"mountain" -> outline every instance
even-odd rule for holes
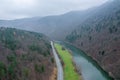
[[[75,27],[76,25],[77,27],[79,23],[84,21],[85,19],[91,15],[91,11],[92,11],[95,9],[93,8],[88,10],[82,11],[73,11],[62,15],[50,16],[42,17],[28,18],[24,19],[10,20],[0,20],[0,26],[3,27],[11,27],[21,29],[32,31],[39,32],[44,34],[48,36],[53,39],[62,40],[64,39],[66,35],[70,33]]]
[[[95,13],[81,23],[77,27],[77,28],[72,31],[66,38],[66,40],[85,52],[100,64],[104,70],[105,69],[108,73],[109,72],[110,75],[116,79],[114,80],[120,80],[120,44],[119,46],[120,42],[120,0],[113,0],[115,1],[111,1],[97,8],[97,10],[95,10]]]
[[[50,43],[48,39],[45,35],[38,33],[22,30],[17,29],[13,28],[5,28],[1,27],[0,30],[0,80],[39,80],[37,79],[46,80],[54,80],[50,77],[53,76],[53,71],[55,67],[55,65],[53,57],[51,50],[51,48]]]

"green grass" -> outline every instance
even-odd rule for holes
[[[64,63],[64,69],[63,67],[64,71],[64,80],[80,80],[80,76],[78,74],[75,70],[75,68],[72,62],[72,57],[70,53],[69,54],[68,50],[63,50],[61,45],[55,43],[55,47],[57,51]]]

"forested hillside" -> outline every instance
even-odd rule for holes
[[[47,37],[42,34],[33,32],[25,31],[12,28],[5,28],[1,27],[0,30],[0,80],[40,80],[51,80],[51,77],[53,73],[53,69],[55,68],[53,56],[52,57],[50,42],[49,42]]]
[[[79,24],[78,28],[75,29],[71,34],[66,37],[66,40],[73,44],[85,52],[89,55],[91,56],[112,76],[115,77],[116,80],[120,80],[120,44],[119,46],[120,42],[120,2],[119,0],[115,0],[115,1],[107,3],[107,4],[100,7],[98,9],[91,17],[87,18],[83,23]]]

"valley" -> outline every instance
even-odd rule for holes
[[[120,0],[111,0],[99,6],[93,7],[85,10],[77,11],[73,11],[59,15],[52,15],[40,17],[25,18],[21,19],[7,20],[0,20],[0,80],[120,80]]]

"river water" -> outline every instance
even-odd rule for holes
[[[61,43],[63,46],[70,50],[71,50],[73,58],[73,60],[76,65],[78,69],[78,71],[79,69],[82,75],[83,79],[84,80],[113,80],[99,65],[93,60],[83,52],[77,48],[76,48],[73,46],[68,44],[62,43]]]

